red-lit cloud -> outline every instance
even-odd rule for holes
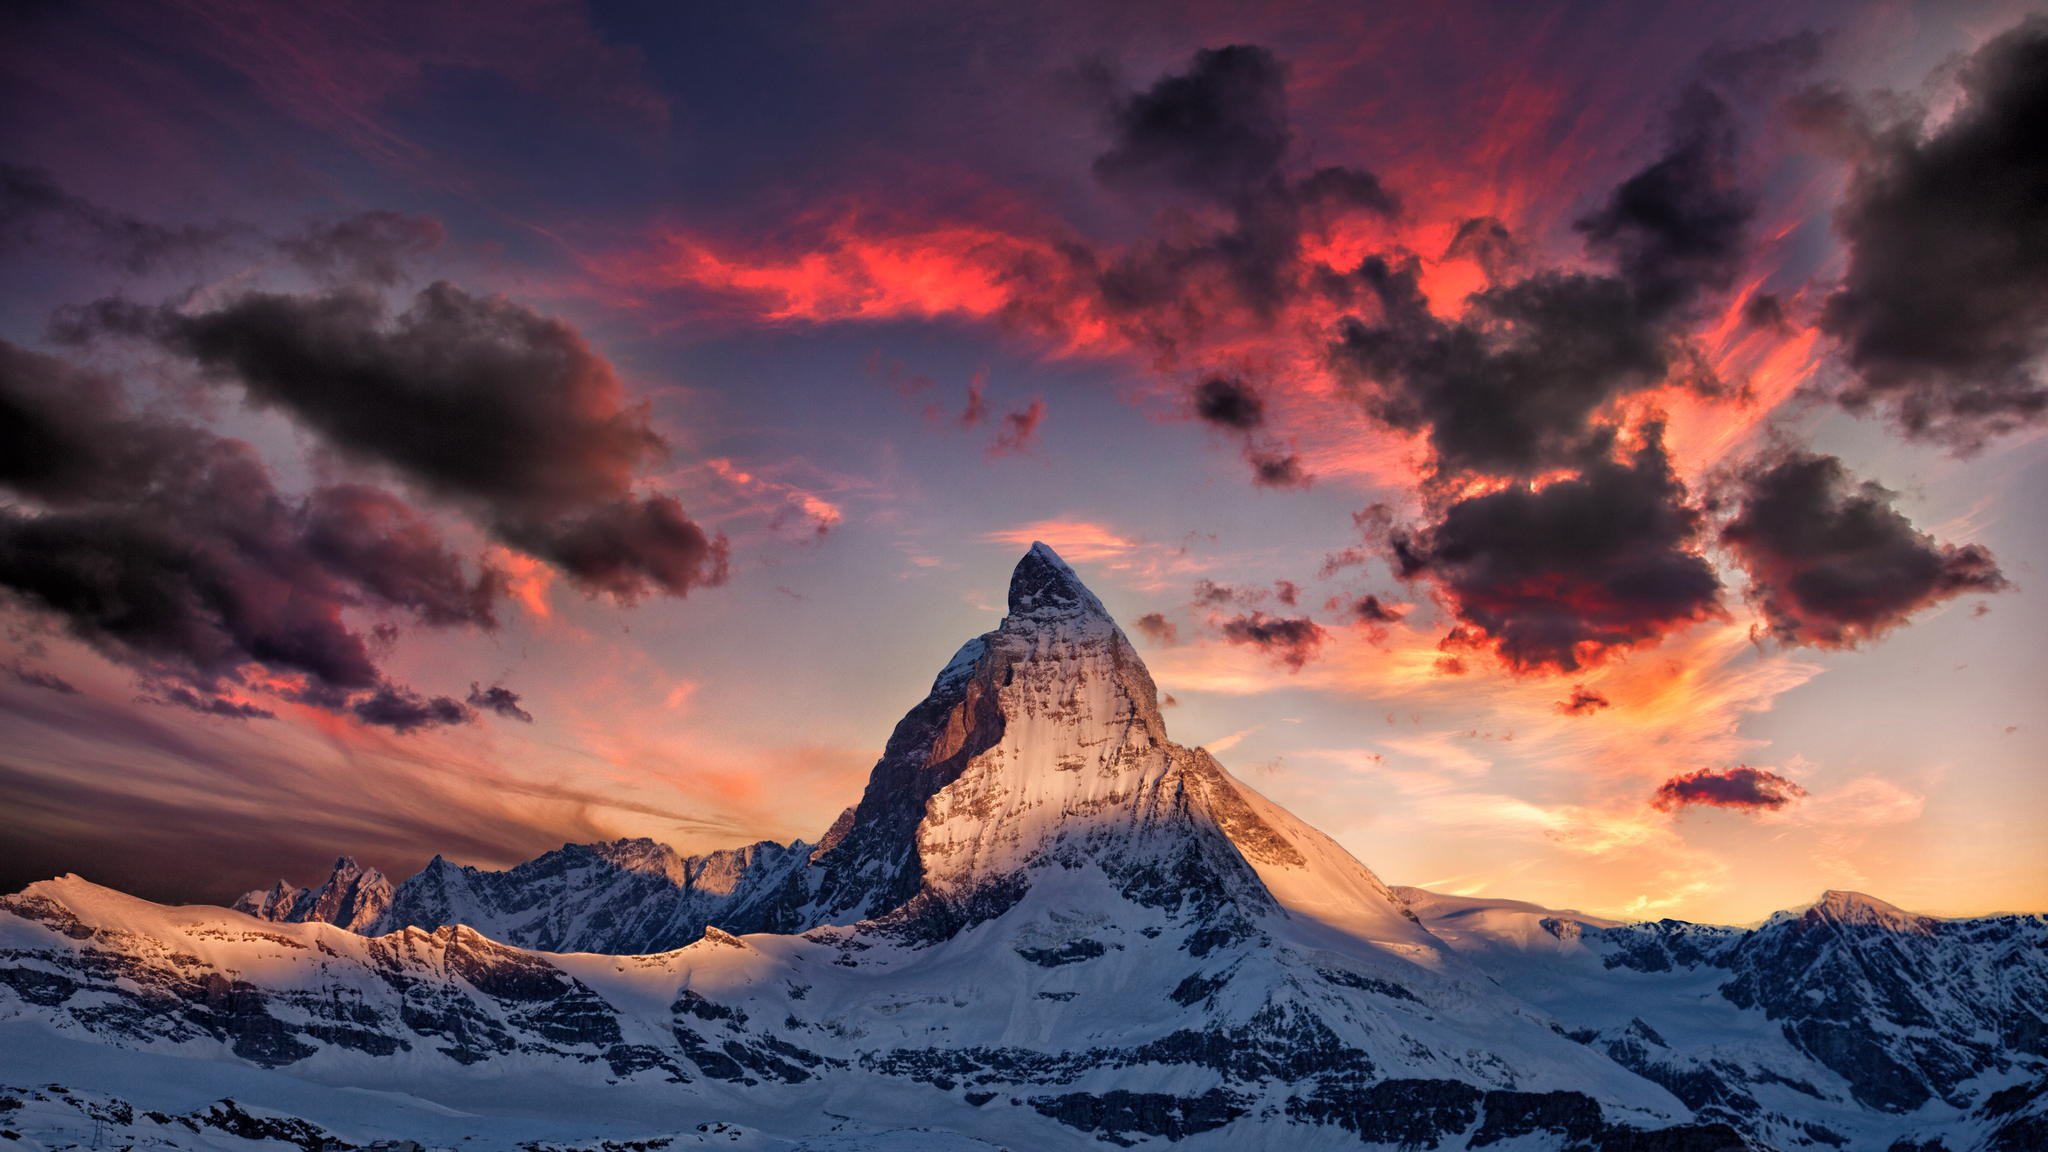
[[[1793,781],[1766,770],[1745,766],[1720,770],[1703,769],[1671,778],[1659,786],[1651,801],[1654,807],[1669,811],[1695,805],[1703,805],[1746,811],[1764,811],[1780,809],[1806,796],[1806,790]]]

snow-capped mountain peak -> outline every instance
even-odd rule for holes
[[[247,892],[232,905],[235,909],[263,919],[280,922],[324,922],[361,932],[375,927],[393,899],[393,885],[378,869],[362,867],[350,856],[338,856],[326,881],[311,889],[298,888],[281,879],[271,889]]]
[[[1025,555],[1014,568],[1008,590],[1008,611],[1014,615],[1060,615],[1087,614],[1108,620],[1108,613],[1071,567],[1049,545],[1034,541]]]
[[[1903,932],[1926,932],[1931,921],[1926,917],[1908,912],[1894,905],[1862,893],[1840,890],[1827,890],[1804,911],[1791,913],[1841,924],[1883,928]]]

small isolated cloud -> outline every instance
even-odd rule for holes
[[[1315,477],[1309,473],[1298,454],[1268,445],[1247,445],[1243,456],[1252,469],[1254,483],[1259,487],[1284,490],[1296,490],[1311,487]]]
[[[485,688],[473,681],[467,699],[468,705],[473,708],[490,711],[502,717],[531,724],[534,716],[521,706],[521,695],[498,684]]]
[[[1660,810],[1675,811],[1691,805],[1705,805],[1753,812],[1780,809],[1806,796],[1806,790],[1793,781],[1763,769],[1745,766],[1726,769],[1703,769],[1671,778],[1659,786],[1652,798],[1652,805]]]
[[[1611,706],[1611,702],[1602,694],[1582,684],[1574,684],[1569,698],[1559,702],[1557,706],[1559,712],[1566,715],[1579,716],[1590,715]]]
[[[1138,631],[1154,643],[1163,646],[1171,646],[1178,642],[1178,627],[1161,612],[1151,612],[1138,618],[1134,625]]]
[[[1871,481],[1858,482],[1837,457],[1792,449],[1765,456],[1737,476],[1735,497],[1740,506],[1720,535],[1751,575],[1750,598],[1759,606],[1770,634],[1783,643],[1835,649],[1852,648],[1906,623],[1913,614],[1960,594],[2000,592],[2010,586],[1989,551],[1980,546],[1944,544],[1918,529],[1892,505],[1896,494]]]
[[[1370,625],[1388,625],[1398,622],[1405,614],[1405,609],[1401,606],[1388,604],[1375,595],[1366,595],[1353,602],[1350,608],[1351,615],[1359,622]]]
[[[1265,420],[1265,406],[1261,396],[1247,383],[1238,377],[1214,376],[1202,380],[1192,392],[1195,415],[1209,424],[1233,431],[1248,432],[1261,426]]]
[[[447,696],[427,697],[402,687],[386,685],[374,693],[356,701],[350,708],[357,719],[366,724],[387,727],[401,734],[423,728],[467,723],[474,719],[473,709]]]
[[[1037,447],[1039,430],[1047,414],[1047,407],[1043,399],[1034,399],[1024,406],[1004,414],[998,425],[996,437],[989,445],[988,454],[993,457],[1028,453]]]
[[[1297,672],[1317,655],[1328,633],[1309,617],[1276,617],[1256,611],[1224,621],[1220,629],[1228,643],[1258,648],[1277,663]]]

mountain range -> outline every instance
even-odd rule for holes
[[[1014,569],[1002,624],[962,646],[892,733],[861,797],[815,843],[763,843],[690,857],[647,839],[564,847],[500,872],[435,860],[399,885],[344,856],[323,883],[252,891],[231,908],[158,906],[67,875],[0,899],[0,1135],[27,1147],[352,1148],[399,1140],[462,1148],[1078,1149],[1099,1147],[1714,1150],[1831,1148],[1921,1152],[2048,1148],[2048,917],[1936,919],[1843,891],[1750,928],[1616,920],[1388,886],[1335,842],[1238,781],[1206,751],[1171,742],[1145,664],[1099,601],[1053,551],[1036,543]]]

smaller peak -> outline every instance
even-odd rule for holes
[[[1035,540],[1013,570],[1008,593],[1008,611],[1014,615],[1031,614],[1050,610],[1063,613],[1080,611],[1106,616],[1104,608],[1069,565],[1050,547]]]
[[[1872,925],[1898,929],[1917,928],[1928,919],[1869,895],[1852,891],[1831,889],[1823,892],[1811,907],[1810,912],[1844,924]]]
[[[1825,908],[1830,910],[1863,908],[1876,909],[1897,912],[1902,910],[1886,902],[1860,892],[1830,889],[1824,891],[1815,903],[1815,907]]]

